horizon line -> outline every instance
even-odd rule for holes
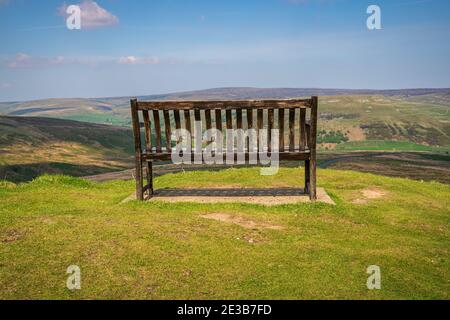
[[[311,87],[248,87],[245,86],[241,87],[216,87],[201,89],[181,91],[173,91],[161,93],[134,95],[108,96],[84,97],[60,97],[38,98],[19,100],[0,100],[0,103],[20,103],[47,100],[81,100],[104,99],[111,99],[132,98],[147,97],[163,95],[170,95],[194,93],[214,90],[235,89],[243,89],[266,90],[312,90],[335,91],[360,92],[382,92],[405,91],[434,90],[439,91],[450,90],[450,87],[423,87],[405,88],[383,89],[375,89],[361,88],[357,89],[341,88]]]

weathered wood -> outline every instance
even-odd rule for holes
[[[153,183],[153,162],[151,161],[147,161],[147,171],[146,169],[147,175],[147,184],[150,196],[151,196],[154,194]]]
[[[174,114],[175,124],[177,130],[181,129],[181,120],[180,111],[178,110],[174,110]]]
[[[295,109],[290,109],[289,112],[289,148],[290,152],[294,152],[295,150]]]
[[[185,125],[185,129],[192,135],[191,121],[190,112],[189,110],[184,110]]]
[[[289,152],[279,153],[279,160],[294,161],[304,161],[310,159],[310,154],[309,150],[304,152],[299,152],[293,153]],[[148,160],[159,161],[170,161],[172,156],[167,153],[153,153],[149,154],[144,154],[144,159]],[[248,161],[251,153],[253,156],[255,153],[246,152],[241,154],[235,153],[234,158],[235,162],[238,158],[238,156],[245,156],[245,160]],[[191,161],[195,161],[194,154],[193,152],[191,155]],[[226,156],[224,154],[224,161]]]
[[[147,151],[151,151],[152,147],[151,136],[151,125],[150,121],[149,112],[146,110],[143,111],[143,116],[145,131],[145,137],[146,149]]]
[[[197,110],[194,110],[194,116],[195,122],[201,122],[201,113],[199,109],[195,109]]]
[[[309,123],[307,123],[305,124],[306,132],[306,137],[307,149],[311,148],[310,147],[311,126]]]
[[[167,152],[171,152],[172,151],[171,142],[171,130],[170,115],[168,110],[164,110],[163,112],[164,116],[164,121],[166,141],[166,148]]]
[[[301,108],[300,111],[300,150],[305,150],[307,145],[306,144],[306,110],[305,108]]]
[[[193,136],[190,111],[194,112],[195,121],[201,122],[204,114],[207,129],[211,129],[214,115],[216,128],[221,131],[225,120],[227,129],[233,129],[234,125],[237,129],[244,129],[243,109],[246,113],[247,129],[255,129],[260,130],[264,129],[264,110],[267,110],[268,147],[270,151],[273,136],[271,130],[277,126],[280,132],[279,140],[280,144],[279,160],[305,161],[305,192],[308,192],[312,200],[316,200],[317,194],[316,160],[317,146],[318,97],[313,97],[312,99],[300,100],[281,100],[238,101],[150,102],[137,102],[135,99],[131,100],[131,110],[135,145],[136,179],[136,197],[143,200],[144,192],[149,191],[149,195],[153,195],[153,161],[171,161],[171,133],[174,128],[171,127],[170,110],[174,112],[175,129],[181,129],[181,112],[184,113],[185,127]],[[233,155],[235,161],[244,158],[246,162],[259,155],[248,149],[244,151],[239,151]],[[162,127],[159,111],[163,111],[166,142],[166,149],[161,149],[162,139],[161,131]],[[142,151],[141,128],[139,121],[139,110],[142,110],[143,125],[145,132],[145,152]],[[300,109],[299,127],[300,141],[295,141],[296,123],[296,109]],[[285,140],[287,111],[289,115],[289,149],[287,148]],[[146,170],[147,185],[143,186],[143,162],[147,161]],[[311,116],[309,121],[306,120],[307,107],[311,109]],[[193,162],[199,157],[195,153],[190,155]],[[278,124],[275,124],[275,110],[278,110]],[[233,124],[233,109],[236,114],[236,125]],[[256,109],[256,123],[253,122],[253,113]],[[154,145],[152,138],[152,124],[154,128]],[[153,121],[151,121],[149,111],[153,112]],[[222,110],[226,112],[223,120],[222,116]],[[295,146],[299,142],[299,151]]]
[[[264,126],[264,122],[263,118],[264,114],[263,115],[264,111],[263,109],[258,109],[257,112],[257,129],[258,135],[257,139],[258,143],[258,150],[260,151],[264,151],[262,150],[263,146],[261,146],[261,142],[259,138],[259,130],[262,130]]]
[[[132,121],[134,137],[135,151],[135,165],[136,169],[135,173],[136,187],[136,198],[142,202],[144,196],[143,191],[143,180],[142,163],[143,165],[142,158],[142,151],[141,138],[140,125],[136,99],[132,99],[130,102],[131,107]]]
[[[209,109],[205,110],[206,125],[206,129],[209,130],[213,127],[212,126],[211,111],[212,110]]]
[[[285,126],[285,109],[279,109],[278,112],[278,119],[279,125],[278,123],[279,133],[279,148],[280,152],[284,152],[285,150],[284,128]]]
[[[232,123],[232,111],[231,109],[227,109],[226,112],[226,129],[231,129],[233,128]]]
[[[215,109],[233,110],[244,109],[274,109],[283,108],[287,109],[291,108],[308,107],[310,106],[310,99],[291,99],[289,100],[246,100],[238,101],[240,100],[228,101],[144,101],[138,103],[138,110],[191,110],[200,109],[198,110]]]
[[[253,130],[254,126],[253,121],[253,110],[251,109],[246,109],[246,113],[247,125],[248,130]],[[246,142],[248,152],[252,152],[256,151],[254,150],[257,146],[257,144],[255,145],[256,144],[251,145],[251,140],[249,135]]]
[[[215,110],[215,121],[216,129],[222,131],[222,116],[221,111],[222,110],[219,109]]]
[[[161,152],[161,126],[160,122],[159,111],[157,110],[153,110],[153,114],[155,130],[155,136],[156,148],[156,152]]]
[[[268,147],[269,153],[272,149],[272,129],[274,129],[274,109],[269,109],[268,112]]]
[[[245,110],[247,111],[247,121],[248,129],[253,129],[254,125],[253,127],[253,109],[249,109]]]
[[[237,129],[242,129],[242,109],[238,109],[237,111],[236,109],[236,125]]]
[[[309,144],[310,151],[310,180],[311,178],[310,187],[310,199],[314,202],[317,198],[317,185],[316,187],[317,181],[316,172],[317,168],[316,153],[317,128],[318,114],[318,96],[312,97],[311,114],[311,122],[310,145]]]
[[[310,161],[309,159],[305,161],[305,194],[310,194]]]

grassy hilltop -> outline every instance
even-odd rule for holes
[[[232,299],[339,299],[450,299],[450,255],[450,174],[450,121],[448,92],[363,92],[322,96],[320,101],[319,140],[320,144],[319,167],[354,171],[319,170],[319,187],[324,187],[338,205],[314,204],[298,204],[267,207],[254,204],[207,204],[147,202],[122,202],[134,192],[134,181],[90,182],[74,177],[121,170],[133,166],[133,146],[129,120],[128,98],[59,100],[0,104],[0,112],[9,115],[0,117],[0,253],[4,262],[0,262],[1,299],[99,298],[132,299]],[[303,185],[303,173],[296,163],[284,163],[280,173],[272,177],[260,177],[258,168],[246,168],[166,174],[156,178],[156,188],[235,187],[297,187]],[[290,97],[313,94],[308,91],[264,91],[230,88],[163,96],[145,97],[149,99],[197,99]],[[71,292],[66,289],[67,267],[75,264],[82,268],[82,291]],[[368,291],[366,268],[376,264],[382,269],[382,291]],[[172,167],[155,170],[160,174],[177,169]],[[420,181],[383,177],[379,175],[413,178]],[[49,176],[44,173],[63,174],[68,176]]]
[[[319,186],[324,187],[338,205],[314,204],[300,204],[269,207],[248,204],[140,203],[136,202],[120,203],[133,192],[133,181],[96,184],[75,178],[59,176],[43,176],[30,183],[18,185],[4,182],[0,188],[0,253],[3,261],[0,265],[1,299],[73,299],[77,298],[140,299],[347,299],[450,299],[450,285],[450,186],[433,182],[429,183],[343,171],[319,170]],[[268,187],[297,186],[302,183],[302,169],[282,169],[277,177],[260,177],[258,168],[248,169],[231,169],[218,172],[195,172],[165,175],[156,179],[156,187]],[[81,267],[82,290],[73,292],[66,289],[67,267],[75,264]],[[382,274],[382,290],[368,291],[366,268],[371,265],[380,265]],[[208,218],[218,215],[228,219],[220,221]]]

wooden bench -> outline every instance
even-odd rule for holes
[[[170,161],[172,154],[172,133],[177,129],[185,129],[193,134],[192,120],[206,124],[205,129],[215,128],[219,130],[232,129],[254,129],[258,132],[262,129],[279,129],[279,160],[292,160],[305,161],[305,181],[304,192],[310,196],[311,200],[316,200],[316,145],[318,110],[318,96],[310,99],[273,100],[227,101],[143,101],[131,100],[131,109],[135,146],[136,175],[136,196],[138,200],[143,200],[147,191],[150,198],[154,194],[153,185],[153,162],[162,161]],[[145,163],[147,185],[143,184],[144,172],[143,167]],[[268,133],[268,145],[270,146],[271,135]],[[141,138],[142,130],[144,134],[144,145]],[[246,160],[250,157],[246,148]]]

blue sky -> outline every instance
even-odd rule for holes
[[[279,87],[366,88],[376,89],[393,88],[450,87],[450,1],[446,0],[223,0],[99,0],[95,2],[86,0],[0,0],[0,101],[23,100],[60,97],[95,97],[141,95],[229,86]],[[81,4],[83,12],[81,30],[68,30],[65,25],[64,5]],[[367,30],[367,6],[375,4],[381,8],[382,30]]]

